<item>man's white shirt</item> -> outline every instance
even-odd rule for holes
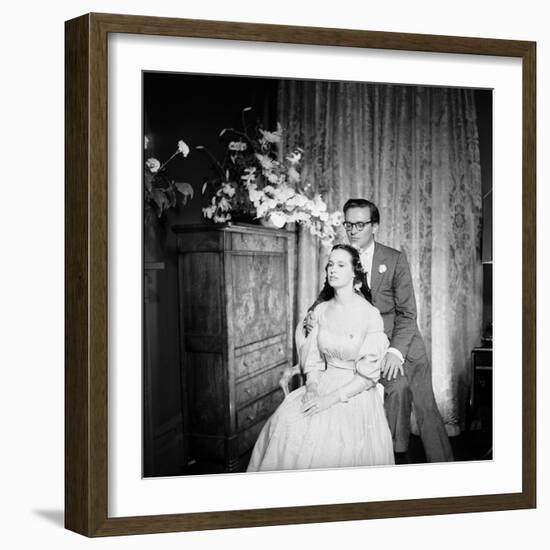
[[[375,245],[373,240],[371,244],[365,249],[360,251],[360,256],[361,262],[363,269],[366,273],[367,278],[367,282],[370,289],[371,285],[371,274],[373,258]]]

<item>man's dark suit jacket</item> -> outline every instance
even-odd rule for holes
[[[417,315],[415,295],[410,270],[405,254],[397,250],[375,242],[371,273],[371,292],[373,305],[378,308],[383,318],[385,331],[391,346],[399,350],[404,358],[414,362],[427,353],[417,323]]]

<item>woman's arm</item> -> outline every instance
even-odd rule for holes
[[[368,319],[368,331],[363,342],[356,365],[356,374],[349,382],[337,390],[308,402],[302,410],[306,415],[315,414],[330,407],[339,402],[346,402],[354,396],[375,386],[380,377],[380,362],[388,347],[388,340],[383,331],[383,322],[379,312],[373,307],[366,312]]]
[[[351,381],[334,391],[322,396],[311,394],[309,399],[303,399],[305,404],[301,411],[307,416],[312,415],[327,409],[340,402],[346,402],[354,396],[375,386],[376,382],[357,373]]]
[[[306,336],[303,331],[301,322],[297,327],[296,332],[296,344],[298,352],[300,364],[306,378],[306,382],[305,387],[306,391],[302,399],[305,404],[309,401],[318,397],[318,388],[320,375],[325,366],[324,358],[319,350],[317,339],[318,338],[319,320],[315,312],[312,316],[313,322],[313,327],[310,333]]]
[[[346,384],[337,390],[338,397],[338,401],[342,402],[346,402],[353,397],[358,394],[375,386],[377,382],[369,378],[363,376],[357,373],[350,382]]]

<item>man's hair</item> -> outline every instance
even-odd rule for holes
[[[360,198],[351,198],[344,204],[343,209],[344,215],[348,209],[353,208],[368,208],[370,213],[370,217],[373,223],[379,224],[380,220],[380,216],[379,211],[376,205],[370,201],[366,199]]]

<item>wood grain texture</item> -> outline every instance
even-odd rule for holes
[[[472,54],[519,57],[526,54],[532,43],[525,41],[404,33],[399,33],[359,30],[248,23],[168,18],[98,13],[93,13],[92,18],[108,32],[113,32],[169,36],[185,36],[189,37],[315,45],[321,45],[431,52]]]
[[[286,325],[288,317],[285,298],[286,264],[286,255],[272,255],[251,253],[246,255],[232,255],[230,259],[232,270],[232,277],[233,331],[235,347],[239,347],[266,339],[280,333],[282,327]],[[259,248],[259,252],[265,249]]]
[[[523,496],[529,503],[528,507],[536,507],[536,337],[536,267],[537,263],[536,246],[536,81],[536,45],[530,42],[530,46],[523,55],[523,107],[522,166],[523,266],[522,272],[523,282],[523,403],[523,447],[522,451],[523,465]]]
[[[227,471],[235,471],[253,442],[248,435],[253,425],[263,423],[283,399],[283,394],[278,384],[279,378],[269,375],[269,367],[280,366],[282,370],[290,365],[286,336],[289,320],[286,308],[287,284],[287,243],[291,233],[255,226],[176,226],[178,257],[180,327],[182,343],[182,371],[185,418],[184,436],[191,457],[209,462],[221,462]],[[246,377],[247,385],[240,389],[237,382]]]
[[[82,17],[66,25],[65,40],[65,79],[71,85],[66,87],[65,98],[66,123],[65,130],[65,306],[65,524],[67,528],[83,533],[89,532],[89,518],[91,489],[89,477],[90,459],[89,455],[88,396],[90,390],[87,372],[88,362],[88,263],[87,259],[88,241],[87,209],[88,205],[87,178],[88,140],[88,89],[89,83],[88,60],[89,54],[87,37],[89,30],[87,17]]]
[[[89,14],[66,22],[66,143],[66,205],[65,224],[66,246],[66,368],[65,411],[66,528],[88,536],[101,536],[382,518],[529,508],[536,506],[536,272],[536,77],[536,50],[534,42],[301,27],[102,14]],[[107,467],[107,292],[108,288],[107,261],[107,36],[109,32],[303,44],[516,57],[523,61],[523,305],[523,489],[521,493],[284,508],[116,518],[108,517]]]

